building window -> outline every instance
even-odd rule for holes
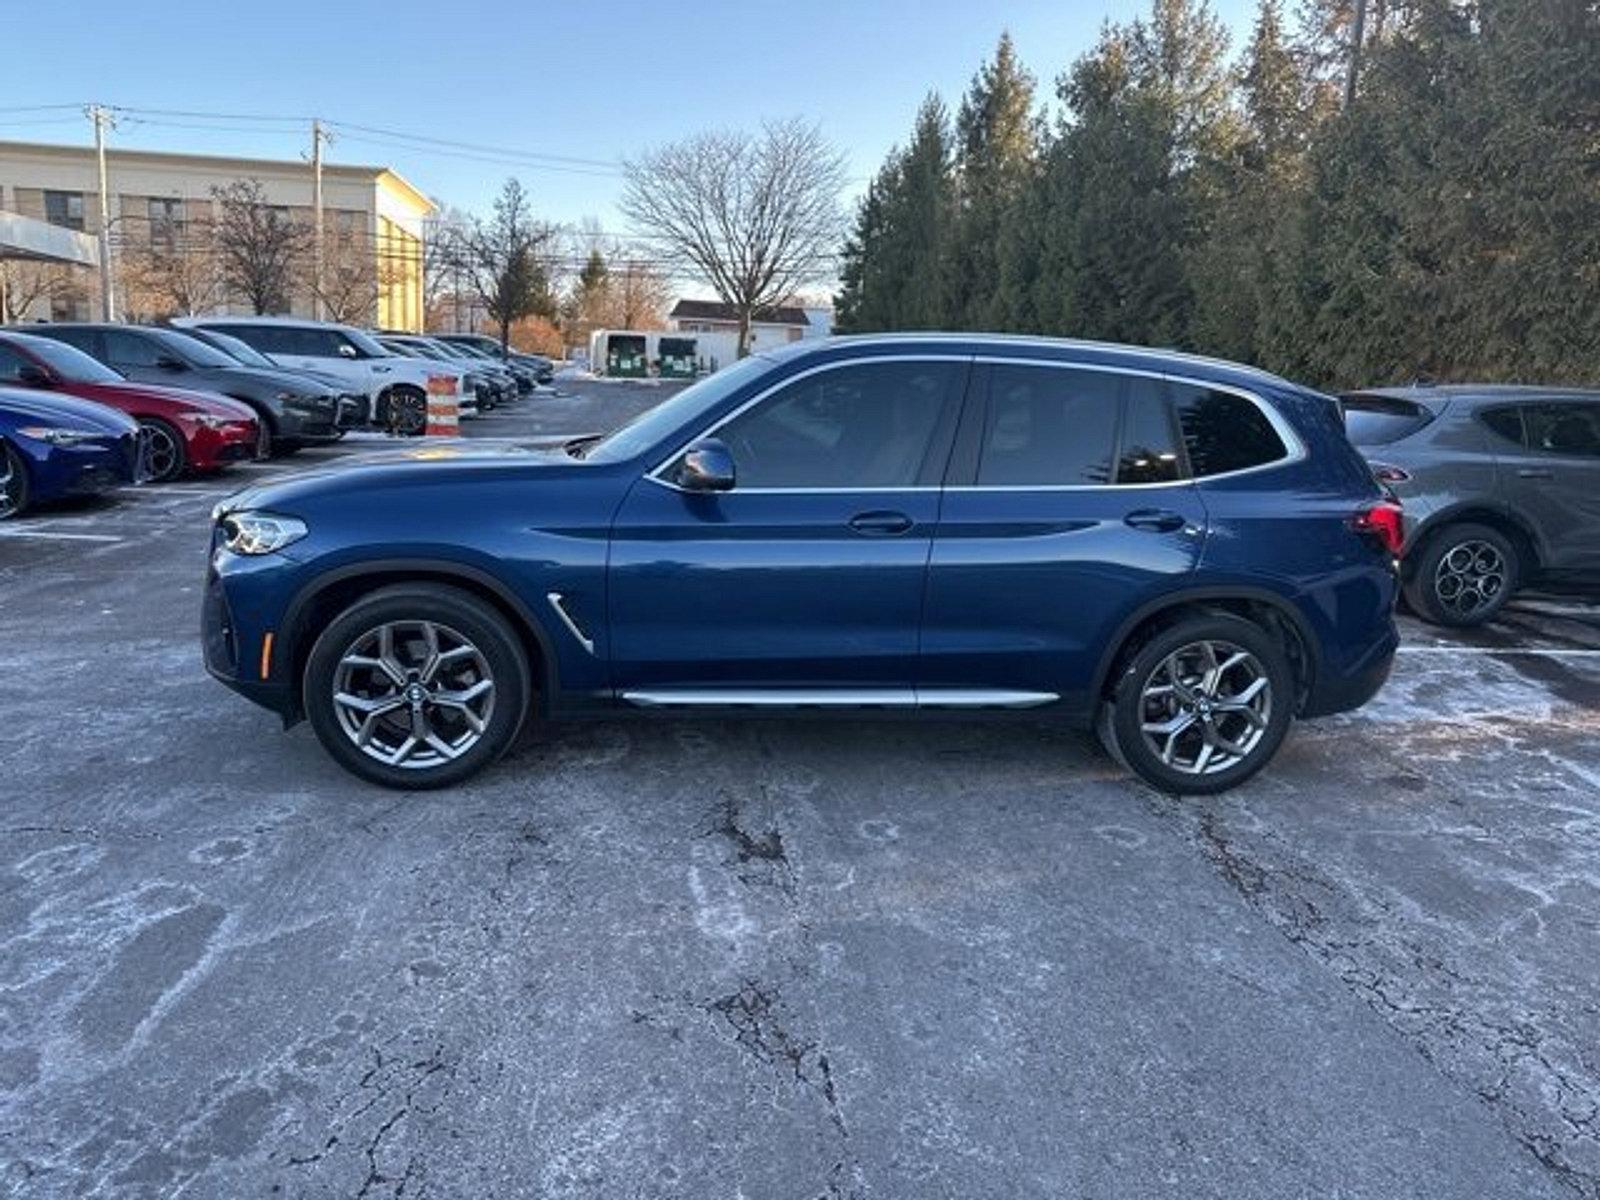
[[[50,299],[50,318],[52,322],[69,322],[82,321],[90,319],[89,305],[86,297],[79,294],[57,294]]]
[[[150,197],[148,201],[149,236],[152,247],[171,252],[176,249],[181,236],[184,217],[183,201],[179,199],[156,197]]]
[[[84,227],[84,198],[83,193],[55,191],[44,191],[45,216],[48,223],[82,231]]]

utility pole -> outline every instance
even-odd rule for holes
[[[313,293],[313,317],[321,319],[323,314],[324,248],[322,169],[323,162],[322,150],[329,137],[319,120],[312,120],[313,213],[314,234]]]
[[[116,320],[115,312],[112,253],[111,249],[108,181],[105,151],[105,130],[114,122],[109,110],[98,104],[88,107],[87,114],[93,123],[98,174],[99,220],[98,232],[103,316],[107,322]]]
[[[1345,107],[1349,108],[1354,102],[1365,37],[1365,21],[1368,0],[1355,0],[1349,61],[1345,92]]]

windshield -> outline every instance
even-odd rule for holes
[[[421,357],[420,351],[408,342],[403,342],[393,339],[383,339],[380,344],[388,354],[414,358]]]
[[[373,338],[359,330],[345,326],[341,331],[347,339],[363,353],[375,357],[395,357],[395,351],[384,346]]]
[[[243,341],[231,335],[214,330],[207,330],[202,334],[192,334],[196,339],[219,348],[243,364],[255,367],[277,369],[277,365]]]
[[[173,353],[180,356],[194,366],[205,368],[235,368],[240,364],[223,352],[196,338],[175,331],[163,330],[149,330]]]
[[[773,368],[773,361],[761,355],[753,355],[701,380],[609,434],[585,452],[584,457],[594,461],[615,462],[631,458],[647,450],[679,429],[690,425],[741,387],[755,380]]]
[[[21,340],[29,351],[42,360],[65,381],[82,383],[116,383],[124,381],[124,377],[77,348],[48,338],[22,335]]]

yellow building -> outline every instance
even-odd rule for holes
[[[307,231],[312,225],[313,177],[308,163],[108,148],[107,170],[117,316],[146,319],[182,313],[249,313],[253,305],[228,287],[218,253],[214,191],[247,179],[260,185],[263,204]],[[423,242],[425,221],[436,209],[428,197],[389,167],[323,165],[323,315],[333,319],[416,331],[423,328]],[[99,198],[95,155],[90,147],[0,142],[0,208],[91,234],[99,233]],[[101,316],[99,279],[92,273],[80,272],[23,296],[28,302],[17,315],[24,319],[88,319]],[[302,239],[283,308],[291,315],[312,316],[317,305],[309,235]]]

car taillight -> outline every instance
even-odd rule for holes
[[[1387,485],[1391,484],[1408,482],[1412,478],[1409,472],[1400,467],[1389,464],[1373,462],[1371,466],[1373,475],[1379,482]]]
[[[1395,500],[1383,500],[1362,509],[1352,519],[1352,527],[1359,532],[1373,537],[1391,554],[1398,556],[1401,552],[1404,540],[1401,505]]]

